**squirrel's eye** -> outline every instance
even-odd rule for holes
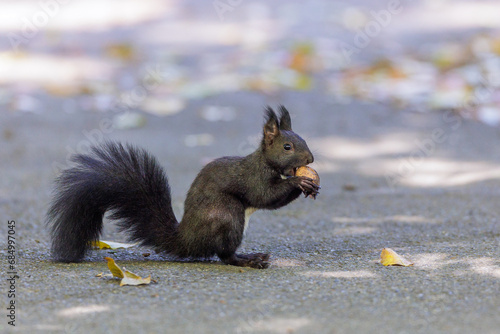
[[[292,148],[290,144],[286,143],[288,144],[284,144],[284,146],[283,146],[285,150],[291,150],[291,148]]]

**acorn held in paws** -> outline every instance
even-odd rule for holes
[[[315,184],[319,186],[320,184],[320,178],[318,174],[313,168],[306,166],[300,166],[295,172],[295,176],[302,176],[310,178]],[[314,199],[316,198],[316,195],[310,194],[306,194],[306,197],[310,197]]]

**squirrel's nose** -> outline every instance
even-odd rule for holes
[[[312,154],[311,153],[307,159],[307,164],[310,164],[314,162],[314,158]]]

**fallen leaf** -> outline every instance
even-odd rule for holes
[[[109,269],[114,277],[121,278],[120,286],[129,285],[134,285],[150,284],[151,280],[151,276],[143,278],[136,274],[129,271],[124,268],[123,270],[117,265],[113,259],[108,257],[103,258],[107,261]]]
[[[290,55],[289,67],[299,72],[304,73],[308,72],[311,70],[313,63],[314,46],[309,43],[300,43],[295,45]]]
[[[63,85],[49,84],[44,87],[47,93],[48,93],[54,96],[61,97],[69,97],[77,95],[80,93],[80,89],[78,86],[72,85]]]
[[[498,55],[500,55],[500,38],[498,38],[491,41],[491,48],[494,53]]]
[[[145,277],[147,278],[142,278],[139,276],[128,271],[125,271],[125,277],[121,280],[120,285],[121,286],[129,285],[133,286],[146,284],[150,284],[151,282],[151,276]]]
[[[124,278],[125,276],[125,275],[122,269],[115,263],[114,259],[113,259],[109,257],[108,257],[103,258],[107,261],[109,270],[110,270],[114,277],[120,278]]]
[[[121,44],[111,44],[105,47],[105,52],[107,56],[120,59],[126,61],[130,61],[134,59],[135,55],[135,51],[133,46],[129,44],[123,43]]]
[[[94,247],[100,249],[112,249],[129,248],[137,245],[137,243],[131,244],[122,243],[109,241],[99,240],[91,243],[92,247]]]
[[[297,76],[297,79],[295,83],[294,88],[298,90],[310,90],[312,87],[312,77],[308,75],[302,74]]]
[[[393,250],[389,248],[384,248],[381,253],[381,259],[380,261],[382,265],[387,266],[412,266],[413,264],[412,262],[406,259],[399,255]]]

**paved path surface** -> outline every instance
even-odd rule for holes
[[[2,245],[6,245],[9,220],[15,220],[16,256],[16,331],[22,333],[399,333],[500,333],[500,170],[499,129],[441,112],[416,113],[386,106],[357,102],[337,103],[319,90],[268,95],[255,92],[230,92],[190,101],[180,113],[162,117],[142,113],[145,126],[111,131],[109,138],[131,142],[149,149],[166,168],[172,188],[175,211],[180,218],[185,194],[199,169],[210,159],[224,155],[239,155],[249,151],[260,133],[263,105],[283,103],[291,110],[294,129],[306,139],[316,156],[315,167],[321,175],[322,191],[317,200],[301,199],[278,211],[262,211],[253,215],[241,252],[271,252],[273,265],[267,270],[242,269],[223,265],[215,259],[211,262],[172,262],[157,253],[144,259],[145,248],[93,252],[81,264],[58,264],[50,261],[48,235],[43,221],[48,204],[55,167],[64,166],[68,152],[85,149],[89,139],[101,137],[100,122],[115,115],[106,112],[73,110],[67,113],[68,99],[39,96],[40,113],[15,112],[4,105],[0,117],[1,154],[0,207]],[[140,287],[119,287],[117,281],[95,277],[102,272],[108,272],[103,256],[112,256],[119,264],[143,276],[151,275],[158,283]],[[392,248],[415,262],[414,267],[384,267],[377,262],[384,246]],[[206,105],[231,107],[229,121],[209,121],[203,111]],[[119,241],[125,238],[108,225],[103,238]],[[5,306],[8,301],[6,281],[3,276],[1,287]],[[13,330],[3,315],[0,330]],[[2,267],[6,268],[7,250],[2,246]],[[244,15],[244,3],[231,13]]]
[[[325,105],[303,94],[295,97],[312,103],[308,111],[293,108],[295,130],[306,137],[317,154],[317,169],[321,173],[323,189],[317,201],[300,199],[288,207],[275,212],[258,212],[253,216],[242,250],[271,252],[273,267],[263,271],[231,267],[218,263],[185,263],[167,262],[159,255],[143,258],[144,249],[119,250],[111,255],[122,265],[142,275],[151,275],[159,283],[145,287],[119,287],[118,282],[96,278],[95,274],[108,271],[102,257],[110,255],[107,251],[95,252],[82,264],[58,264],[50,262],[48,238],[42,219],[48,204],[53,161],[64,162],[66,146],[75,147],[81,139],[81,129],[93,127],[99,120],[99,115],[1,116],[2,132],[13,131],[3,146],[1,208],[3,220],[2,235],[6,235],[6,220],[16,219],[17,261],[20,278],[17,282],[17,327],[20,331],[131,332],[206,332],[366,332],[370,331],[422,333],[455,332],[497,333],[499,327],[500,231],[498,219],[499,175],[498,130],[474,122],[464,122],[448,141],[436,146],[436,151],[391,189],[386,181],[387,170],[410,158],[415,147],[414,138],[426,139],[436,127],[446,129],[447,125],[438,114],[400,114],[384,108],[354,104],[340,107]],[[169,118],[149,117],[146,128],[114,132],[111,137],[148,147],[167,168],[172,185],[176,210],[179,215],[184,195],[204,158],[237,153],[239,141],[258,132],[261,122],[261,98],[249,95],[247,107],[238,109],[236,120],[228,124],[206,123],[198,117],[194,107]],[[384,267],[376,262],[383,247],[391,247],[416,262],[413,267]],[[205,132],[213,134],[215,141],[211,147],[187,148],[183,142],[188,131],[194,131],[200,123]],[[108,229],[107,239],[123,240]],[[333,128],[318,131],[326,121]],[[283,101],[292,107],[294,97]]]

